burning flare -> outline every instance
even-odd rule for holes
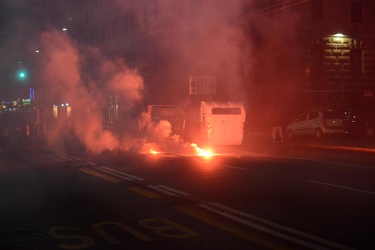
[[[150,148],[150,152],[149,150],[150,154],[154,154],[155,155],[159,153],[158,151],[151,149]]]
[[[200,156],[202,156],[206,158],[210,158],[212,156],[212,152],[210,150],[206,150],[199,147],[198,147],[196,143],[191,143],[191,146],[195,149],[196,153]]]

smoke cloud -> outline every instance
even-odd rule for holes
[[[53,139],[55,144],[67,148],[77,144],[74,138],[69,140],[71,133],[85,149],[93,153],[118,150],[147,152],[151,149],[173,152],[184,152],[188,144],[179,136],[172,134],[170,122],[162,121],[158,124],[153,124],[147,114],[136,108],[140,105],[155,104],[189,104],[188,91],[188,75],[212,75],[216,77],[217,85],[217,94],[213,96],[213,100],[242,101],[248,97],[245,90],[250,90],[248,78],[244,79],[244,75],[255,74],[253,57],[254,48],[247,43],[248,35],[238,24],[242,6],[241,1],[216,0],[218,1],[185,1],[158,1],[157,18],[150,20],[149,24],[143,23],[139,16],[137,20],[139,32],[145,41],[137,44],[131,43],[118,57],[108,56],[106,52],[85,44],[79,44],[71,39],[66,33],[51,29],[42,32],[33,44],[40,48],[37,60],[35,79],[36,89],[41,102],[52,104],[68,103],[72,108],[72,119],[52,124],[48,129],[49,136]],[[106,118],[103,111],[108,105],[108,98],[116,94],[120,103],[119,110],[119,125],[115,128],[105,127]],[[114,8],[129,10],[129,1],[119,1]],[[146,137],[138,128],[146,128],[148,132]],[[121,45],[113,41],[108,44]],[[261,51],[268,51],[264,46]],[[107,50],[115,51],[115,47]]]
[[[217,83],[217,94],[214,98],[222,100],[244,100],[242,81],[241,76],[242,72],[242,61],[248,58],[242,47],[245,37],[243,30],[239,27],[237,22],[241,11],[241,1],[227,1],[220,0],[216,1],[160,1],[159,16],[158,26],[163,27],[160,31],[160,35],[156,37],[157,41],[155,41],[159,50],[159,60],[165,64],[162,74],[166,79],[166,97],[172,99],[171,102],[175,103],[177,101],[173,97],[180,101],[186,95],[188,87],[187,83],[189,75],[212,75],[216,77]]]
[[[76,44],[65,34],[55,30],[52,30],[41,33],[39,40],[39,44],[42,49],[40,55],[38,67],[39,72],[38,87],[41,91],[40,96],[46,97],[45,102],[50,103],[63,104],[68,103],[72,108],[72,119],[57,122],[51,127],[50,136],[59,143],[72,133],[76,136],[89,152],[98,153],[108,150],[117,150],[121,149],[121,139],[112,131],[104,128],[105,121],[103,115],[103,107],[106,107],[107,94],[116,94],[124,102],[122,107],[125,111],[132,108],[134,104],[142,100],[142,91],[144,87],[142,78],[135,69],[129,69],[126,65],[123,59],[110,60],[106,58],[94,49],[81,48]]]

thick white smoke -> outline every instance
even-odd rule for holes
[[[98,153],[108,150],[125,150],[146,151],[150,148],[156,148],[161,151],[183,151],[186,145],[182,138],[171,133],[171,125],[166,120],[154,125],[146,115],[141,115],[140,121],[128,114],[132,108],[143,101],[145,96],[150,100],[158,100],[165,103],[147,103],[151,104],[176,104],[187,101],[188,93],[188,75],[215,75],[220,85],[217,89],[222,98],[243,100],[244,96],[241,79],[241,62],[247,57],[243,53],[243,41],[245,37],[242,30],[235,23],[240,11],[240,1],[222,1],[212,2],[198,2],[197,8],[185,8],[175,1],[159,1],[157,24],[159,33],[157,37],[152,36],[154,30],[140,25],[145,38],[149,37],[149,42],[157,52],[156,65],[161,64],[166,67],[159,67],[160,80],[145,86],[143,77],[136,67],[129,68],[125,57],[108,58],[98,49],[74,43],[65,33],[55,30],[46,31],[41,34],[37,42],[39,48],[37,90],[47,103],[69,103],[72,107],[72,120],[68,123],[54,124],[50,129],[50,134],[56,140],[63,139],[72,132],[90,152]],[[103,109],[106,105],[107,97],[115,93],[120,101],[121,123],[117,130],[111,130],[104,127]],[[147,127],[147,137],[137,131],[137,127]],[[129,8],[128,1],[124,1],[123,9]],[[189,1],[183,1],[185,7],[189,7]],[[139,61],[139,67],[148,63]]]
[[[42,33],[39,39],[39,45],[41,49],[38,67],[39,72],[38,77],[39,85],[38,87],[42,92],[40,96],[46,97],[48,103],[68,103],[72,108],[72,119],[55,124],[51,127],[50,136],[58,141],[63,140],[71,133],[75,134],[81,143],[85,145],[86,149],[92,152],[97,153],[107,150],[120,150],[123,142],[114,132],[104,128],[104,119],[102,110],[105,103],[107,93],[115,93],[123,102],[122,108],[126,110],[130,109],[134,104],[142,100],[143,80],[139,75],[136,70],[127,68],[123,60],[110,60],[102,56],[95,50],[80,49],[79,46],[75,45],[70,38],[63,33],[55,30],[51,30]],[[95,60],[98,64],[94,66],[89,65],[88,59]],[[98,79],[104,80],[102,82],[94,82]],[[94,67],[98,67],[97,71]],[[90,72],[94,72],[92,76]]]

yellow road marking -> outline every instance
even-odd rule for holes
[[[156,219],[144,219],[139,221],[138,224],[143,227],[153,230],[154,233],[162,237],[180,239],[191,238],[196,237],[200,237],[200,234],[197,233],[192,230],[185,227],[168,219],[164,218],[160,218]],[[162,224],[157,223],[162,221]]]
[[[91,169],[85,168],[79,168],[79,170],[80,170],[91,175],[93,175],[100,178],[104,179],[111,182],[119,182],[122,180],[108,175],[106,175],[104,174]]]
[[[219,219],[207,213],[201,211],[193,207],[188,205],[178,206],[173,208],[187,215],[195,218],[220,229],[231,233],[237,236],[253,243],[259,245],[268,249],[299,249],[295,245],[287,244],[286,242],[282,242],[268,235],[265,235],[259,232],[251,230],[246,230],[240,227],[235,225],[234,223],[230,223]]]
[[[114,237],[110,233],[105,230],[103,226],[115,226],[123,229],[124,231],[129,233],[135,237],[141,240],[146,242],[151,240],[149,237],[140,232],[133,228],[122,223],[116,222],[100,222],[92,225],[92,228],[99,234],[109,242],[114,245],[115,244],[121,244],[122,242]]]
[[[144,196],[148,198],[160,198],[161,196],[153,192],[151,192],[143,188],[134,186],[130,186],[126,188],[128,189]]]
[[[48,157],[56,161],[63,162],[65,162],[65,160],[55,155],[48,155]]]

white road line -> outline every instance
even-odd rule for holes
[[[232,220],[248,226],[255,229],[277,237],[307,248],[317,250],[328,249],[328,248],[300,239],[296,237],[291,236],[285,233],[279,232],[269,228],[247,220],[240,218],[235,215],[216,209],[206,204],[197,204],[200,206],[211,211],[221,215],[228,218]],[[295,230],[285,227],[280,225],[281,228],[287,232],[292,233],[298,232],[298,236],[303,236],[318,243],[331,247],[335,247],[336,249],[347,250],[352,249],[347,247],[327,240]],[[275,225],[277,224],[271,223]]]
[[[329,186],[337,188],[345,189],[347,190],[360,192],[369,194],[374,195],[375,195],[375,192],[364,190],[354,188],[343,186],[327,183],[315,181],[309,180],[304,180],[307,182],[323,185]]]
[[[173,196],[178,196],[178,194],[171,192],[159,187],[151,185],[148,186],[148,187],[155,190],[168,195]]]
[[[338,165],[348,166],[353,167],[357,167],[371,169],[375,169],[375,167],[360,165],[356,164],[352,164],[337,162],[330,161],[316,160],[307,158],[293,157],[283,156],[283,158],[292,159],[302,160],[305,161],[309,161],[322,163],[326,163]]]
[[[81,167],[85,165],[82,164],[77,162],[74,162],[70,163],[66,163],[70,166],[73,167]]]
[[[84,161],[82,159],[72,156],[68,155],[67,156],[75,160],[80,161]]]
[[[129,174],[119,171],[106,167],[102,166],[104,167],[101,167],[101,168],[114,173],[121,175],[125,177],[130,178],[136,180],[143,181],[144,179],[140,177]]]
[[[174,193],[184,196],[188,196],[191,194],[181,191],[180,191],[176,189],[163,185],[156,185],[157,187],[162,188]]]
[[[305,238],[326,244],[332,244],[332,242],[326,240],[297,230],[278,224],[258,217],[238,210],[225,206],[219,203],[212,202],[207,204],[221,209],[228,212],[239,215],[244,217],[261,223],[284,231],[295,234],[295,235],[305,237]]]
[[[194,161],[202,163],[204,163],[217,166],[225,167],[235,169],[243,170],[247,170],[246,168],[234,167],[235,166],[221,164],[213,163],[209,161],[194,160]]]
[[[68,156],[62,155],[64,154],[55,153],[56,155],[57,156],[65,159],[71,161],[75,161],[75,160]]]
[[[104,172],[113,176],[115,176],[121,179],[130,181],[134,181],[134,179],[132,179],[122,175],[122,174],[115,173],[111,171],[106,169],[107,168],[101,167],[97,167],[93,168],[99,171]]]
[[[60,157],[61,156],[55,155],[49,155],[47,156],[56,161],[62,162],[65,160]]]

